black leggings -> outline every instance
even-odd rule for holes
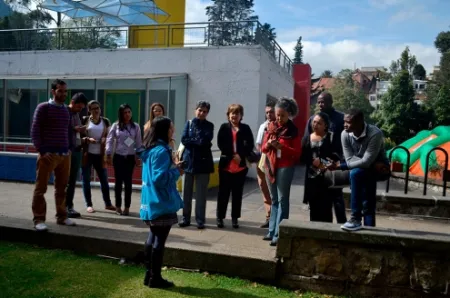
[[[133,172],[135,165],[135,155],[130,155],[124,156],[115,154],[113,158],[113,162],[115,177],[115,206],[119,209],[122,205],[122,184],[126,185],[125,186],[125,208],[130,208],[131,203],[132,189],[132,180]]]
[[[150,226],[150,230],[148,238],[146,244],[146,252],[148,256],[147,270],[151,270],[152,278],[161,278],[161,271],[163,260],[165,245],[167,238],[171,229],[171,226]]]

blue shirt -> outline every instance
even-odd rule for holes
[[[172,161],[172,156],[170,147],[165,142],[159,141],[158,145],[146,150],[140,155],[143,163],[142,170],[142,184],[141,197],[140,218],[143,220],[154,220],[163,215],[175,213],[183,207],[183,203],[176,187],[176,183],[181,174]]]

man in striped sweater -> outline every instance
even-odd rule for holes
[[[34,115],[31,130],[32,141],[38,153],[36,172],[36,180],[32,203],[33,219],[36,231],[46,231],[48,228],[45,223],[46,219],[46,202],[44,196],[46,192],[49,179],[52,172],[54,172],[55,202],[57,223],[62,225],[73,226],[76,224],[67,217],[67,213],[65,201],[66,191],[70,170],[70,151],[71,141],[69,137],[70,115],[68,110],[64,103],[67,95],[67,87],[65,82],[57,79],[51,84],[52,99],[37,106]]]

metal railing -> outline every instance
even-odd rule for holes
[[[445,198],[446,194],[447,174],[448,168],[449,156],[446,150],[440,147],[435,147],[428,152],[426,158],[426,167],[424,175],[424,184],[423,195],[425,196],[427,192],[428,175],[429,171],[429,161],[431,153],[435,151],[439,151],[443,153],[445,158],[445,160],[443,170],[443,195]]]
[[[404,193],[407,194],[408,192],[409,171],[410,165],[410,153],[408,149],[406,147],[402,146],[396,146],[390,151],[389,156],[389,162],[392,163],[392,158],[394,151],[399,150],[399,149],[405,151],[407,155],[407,162],[406,167],[405,182]],[[386,182],[386,193],[390,192],[389,191],[390,185],[390,177],[389,177]]]
[[[239,46],[260,45],[265,48],[274,59],[285,69],[290,73],[292,69],[292,61],[268,31],[263,28],[260,21],[250,21],[183,23],[161,24],[147,26],[131,27],[113,26],[91,27],[46,28],[32,29],[20,29],[0,30],[0,51],[27,51],[52,50],[109,49],[136,48],[138,43],[140,47],[159,48],[165,47],[222,46]]]

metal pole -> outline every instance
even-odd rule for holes
[[[3,151],[6,151],[6,130],[8,122],[7,116],[8,118],[7,103],[7,80],[5,79],[3,79],[3,125],[3,140],[4,144],[3,147]]]

